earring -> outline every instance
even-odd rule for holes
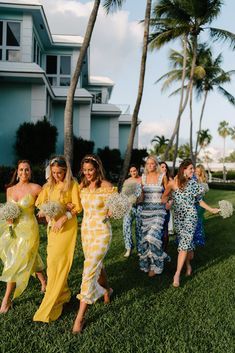
[[[17,174],[16,180],[19,181],[19,176]]]
[[[184,175],[185,179],[187,176],[187,174],[185,172]]]

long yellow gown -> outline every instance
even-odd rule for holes
[[[81,229],[82,246],[85,258],[81,288],[80,294],[76,295],[78,299],[87,303],[87,304],[91,304],[104,295],[105,289],[99,285],[98,280],[103,264],[104,258],[108,250],[111,241],[112,233],[110,222],[102,223],[106,215],[107,211],[105,207],[105,203],[107,199],[112,193],[117,192],[116,188],[112,187],[108,188],[101,187],[92,191],[88,188],[83,188],[80,193],[82,205],[84,211]]]
[[[15,282],[16,284],[13,299],[14,299],[20,296],[27,286],[30,276],[36,272],[42,271],[44,267],[42,260],[38,254],[39,240],[39,233],[38,224],[34,212],[35,199],[31,194],[27,194],[18,201],[10,200],[16,203],[21,208],[21,213],[18,219],[14,221],[14,235],[11,235],[9,231],[9,225],[5,222],[1,222],[0,229],[0,257],[4,265],[3,272],[0,280],[6,282]]]
[[[69,302],[71,294],[67,281],[68,275],[70,271],[73,259],[75,246],[77,235],[77,217],[73,216],[71,219],[66,221],[60,231],[56,233],[52,231],[52,227],[48,227],[47,262],[47,286],[44,298],[39,308],[32,319],[35,321],[49,322],[56,320],[62,313],[64,303]],[[79,187],[78,182],[72,181],[71,187],[67,192],[62,194],[60,191],[60,186],[57,184],[51,192],[47,184],[43,188],[37,199],[36,204],[39,208],[41,204],[50,201],[55,201],[60,202],[66,209],[66,204],[73,203],[75,207],[74,209],[78,214],[82,209],[81,207]]]

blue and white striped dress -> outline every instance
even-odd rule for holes
[[[157,274],[161,274],[164,268],[164,261],[170,261],[170,257],[163,251],[162,246],[162,238],[163,226],[165,218],[166,213],[165,206],[161,201],[162,194],[164,190],[162,183],[164,175],[165,174],[161,173],[156,184],[146,184],[146,175],[142,175],[142,180],[144,196],[144,200],[142,206],[142,211],[141,215],[142,221],[142,236],[140,248],[140,269],[145,272],[153,271]]]

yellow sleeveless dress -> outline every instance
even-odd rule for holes
[[[84,211],[81,229],[81,237],[83,250],[85,259],[84,264],[82,281],[80,294],[76,295],[78,299],[87,303],[87,304],[91,304],[104,295],[105,291],[103,287],[99,285],[98,280],[103,264],[104,258],[108,250],[111,241],[112,233],[110,222],[102,223],[106,215],[107,211],[105,207],[105,203],[108,197],[113,193],[117,192],[116,187],[107,188],[101,187],[92,191],[88,188],[83,188],[80,193],[82,206]]]
[[[71,293],[67,281],[68,276],[70,271],[73,259],[75,246],[77,235],[77,217],[73,216],[71,219],[66,221],[60,231],[56,233],[52,231],[52,227],[48,227],[47,232],[48,237],[47,252],[47,286],[44,298],[39,308],[32,319],[35,321],[49,322],[56,320],[61,315],[63,308],[63,304],[70,301]],[[64,208],[66,208],[66,204],[73,203],[78,214],[82,210],[80,200],[79,184],[73,180],[70,189],[65,193],[61,194],[60,188],[57,184],[51,192],[48,186],[49,185],[45,184],[36,202],[36,206],[40,207],[41,204],[50,201],[56,201],[61,203]]]
[[[20,296],[27,286],[30,276],[36,272],[42,271],[44,267],[42,260],[38,254],[39,240],[39,230],[37,221],[34,212],[35,199],[31,194],[27,194],[18,201],[11,200],[12,202],[16,202],[21,209],[21,213],[18,219],[14,221],[14,235],[12,236],[9,231],[9,225],[5,222],[1,222],[0,227],[0,257],[4,265],[3,271],[0,280],[6,282],[15,282],[16,284],[13,299],[14,299]]]

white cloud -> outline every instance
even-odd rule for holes
[[[170,128],[171,127],[166,124],[165,124],[157,122],[146,122],[143,124],[142,122],[139,128],[139,147],[141,148],[145,148],[147,147],[148,149],[152,147],[151,141],[156,135],[160,136],[163,135],[167,138],[169,134]]]
[[[131,61],[136,54],[141,45],[142,39],[142,25],[137,22],[129,22],[129,11],[118,11],[110,15],[106,15],[105,10],[100,6],[91,41],[91,52],[90,59],[92,75],[108,76],[116,82],[117,75],[121,73],[122,68],[128,65],[131,65]],[[44,8],[52,34],[70,34],[84,36],[89,16],[91,12],[93,5],[92,1],[85,3],[73,0],[40,0]]]

